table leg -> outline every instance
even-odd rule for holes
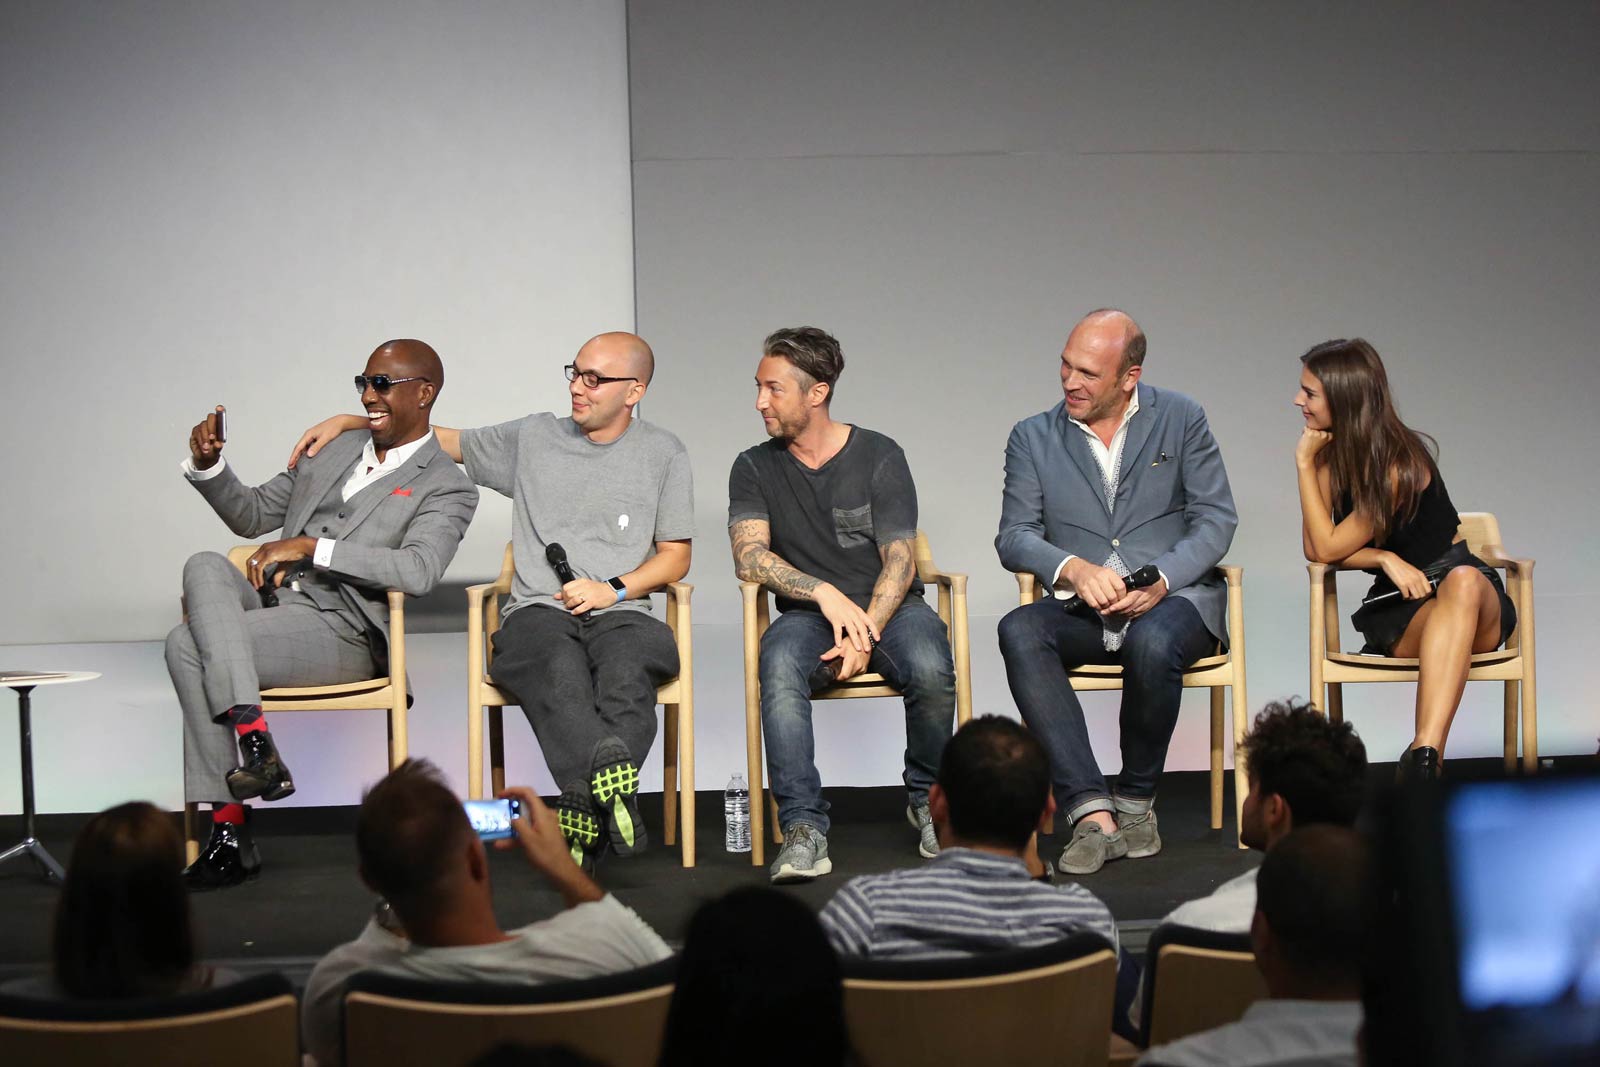
[[[61,881],[65,876],[62,867],[35,837],[35,806],[31,741],[31,703],[30,696],[33,686],[17,686],[20,739],[21,773],[23,797],[24,837],[22,841],[0,853],[0,865],[18,855],[26,854],[32,857],[42,870],[47,880]]]

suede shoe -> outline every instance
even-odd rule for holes
[[[831,872],[832,864],[829,858],[826,836],[816,827],[808,823],[794,823],[784,829],[784,843],[770,870],[771,881],[776,884],[809,881]]]
[[[932,823],[929,805],[925,802],[919,805],[907,806],[906,813],[908,822],[919,833],[919,854],[924,858],[930,859],[939,855],[940,847],[934,827]]]
[[[261,869],[260,857],[247,824],[213,822],[210,837],[195,862],[184,869],[182,876],[186,887],[193,892],[231,888],[258,877]]]
[[[1107,834],[1098,823],[1084,818],[1075,825],[1070,842],[1062,852],[1057,865],[1062,873],[1072,875],[1085,875],[1097,872],[1108,861],[1122,858],[1128,855],[1128,842],[1120,829]]]
[[[1119,831],[1126,841],[1128,858],[1142,858],[1155,855],[1160,852],[1162,845],[1158,832],[1156,815],[1153,808],[1143,813],[1137,814],[1118,812]]]
[[[643,851],[648,843],[647,833],[637,806],[638,769],[626,745],[619,739],[612,737],[597,743],[593,757],[590,787],[597,810],[601,814],[612,852],[620,856],[631,856]]]
[[[568,845],[571,857],[584,873],[594,877],[599,855],[603,852],[605,844],[604,829],[594,808],[587,790],[581,787],[569,787],[556,801],[556,811],[558,826]]]
[[[258,797],[268,802],[282,799],[296,792],[291,773],[281,760],[270,732],[260,729],[239,736],[238,743],[243,763],[228,772],[225,779],[231,795],[241,801]]]

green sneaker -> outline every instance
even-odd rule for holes
[[[587,792],[579,786],[564,791],[555,803],[558,826],[567,843],[572,860],[587,874],[594,876],[598,857],[604,846],[602,825]]]
[[[648,844],[647,833],[637,807],[638,769],[625,745],[617,738],[608,738],[596,745],[590,782],[592,796],[603,819],[612,851],[620,856],[630,856],[641,852]]]

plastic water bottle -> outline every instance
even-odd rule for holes
[[[741,853],[751,851],[750,816],[750,793],[745,777],[741,774],[735,774],[730,780],[725,790],[725,843],[727,851]]]

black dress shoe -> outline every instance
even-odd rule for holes
[[[1398,782],[1437,782],[1441,776],[1441,760],[1439,751],[1433,747],[1423,746],[1406,750],[1398,762],[1396,776]]]
[[[185,885],[192,891],[204,891],[234,887],[257,877],[261,868],[260,857],[248,827],[242,824],[213,823],[210,838],[197,859],[183,871]]]
[[[270,733],[264,729],[240,735],[238,741],[243,763],[228,772],[225,779],[231,795],[237,800],[245,800],[257,797],[269,802],[281,799],[295,793],[295,788],[290,771],[280,758]]]

